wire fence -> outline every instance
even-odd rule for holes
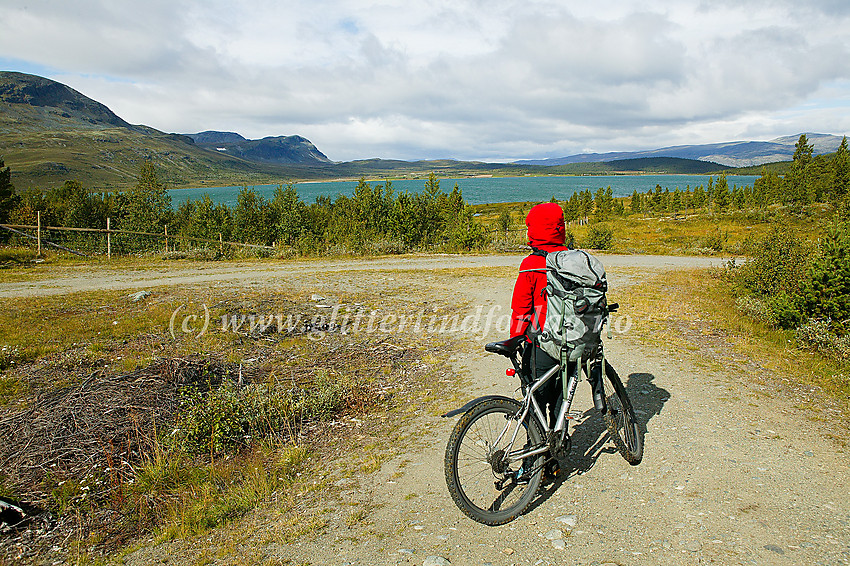
[[[97,255],[106,255],[109,259],[113,255],[123,255],[145,251],[162,251],[167,253],[198,246],[216,250],[221,254],[233,248],[274,251],[274,246],[225,241],[220,232],[218,240],[177,234],[169,234],[167,225],[162,233],[114,229],[110,228],[111,220],[107,219],[107,229],[51,226],[42,226],[39,213],[37,225],[0,224],[0,228],[12,234],[12,239],[17,239],[19,243],[28,243],[35,246],[39,255],[48,247],[76,255],[86,257]]]
[[[224,240],[222,232],[218,234],[218,240],[170,232],[166,225],[161,233],[110,228],[111,219],[107,218],[107,228],[87,228],[60,226],[46,226],[41,224],[41,216],[38,212],[36,225],[18,224],[0,224],[0,242],[5,240],[1,237],[4,231],[7,235],[5,242],[10,244],[36,248],[39,258],[47,248],[83,257],[123,256],[142,253],[164,253],[176,258],[188,257],[196,259],[218,259],[231,256],[235,251],[242,250],[265,256],[293,252],[286,247],[262,245]],[[489,241],[484,245],[501,252],[513,252],[526,250],[525,228],[487,228],[483,231]],[[322,254],[322,250],[317,248],[305,254],[314,253]]]

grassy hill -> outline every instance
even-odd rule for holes
[[[282,136],[249,141],[232,132],[205,132],[190,135],[170,134],[142,125],[129,124],[103,105],[60,83],[33,75],[0,71],[0,156],[12,170],[12,180],[18,190],[36,189],[43,190],[60,185],[66,180],[76,180],[92,190],[123,190],[133,185],[142,163],[148,159],[154,164],[162,182],[174,188],[187,187],[271,184],[300,180],[379,178],[421,178],[433,171],[440,176],[501,175],[505,176],[664,173],[712,174],[736,169],[702,161],[662,157],[552,166],[435,160],[417,161],[370,159],[339,163],[332,162],[307,140],[298,136]]]
[[[321,173],[257,163],[197,147],[189,136],[164,133],[146,126],[128,124],[104,106],[55,81],[20,73],[0,72],[0,155],[13,172],[13,182],[19,190],[32,188],[45,189],[73,178],[97,190],[123,189],[133,184],[142,162],[149,160],[155,164],[164,182],[172,186],[197,185],[207,183],[249,183],[272,182],[298,177],[322,177]]]
[[[738,171],[737,169],[711,162],[697,160],[668,157],[652,157],[648,158],[626,159],[601,162],[579,163],[547,167],[551,173],[572,174],[597,174],[601,175],[632,174],[718,174],[722,172]]]

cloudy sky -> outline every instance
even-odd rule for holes
[[[761,140],[803,132],[850,133],[850,4],[847,0],[581,0],[553,2],[498,0],[302,0],[101,0],[0,0],[3,24],[0,36],[0,69],[34,73],[60,81],[105,104],[125,120],[170,132],[235,131],[249,138],[297,134],[308,138],[333,161],[375,157],[406,159],[439,158],[506,160],[748,139]]]

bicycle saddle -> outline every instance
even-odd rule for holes
[[[521,334],[502,341],[487,343],[485,347],[486,352],[496,353],[507,357],[511,357],[515,354],[519,347],[526,339],[525,335]]]

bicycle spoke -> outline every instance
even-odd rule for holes
[[[529,474],[523,466],[525,460],[512,458],[507,455],[516,451],[522,452],[543,440],[536,427],[533,442],[525,426],[511,419],[520,406],[517,402],[499,399],[484,402],[470,410],[458,424],[452,434],[446,454],[446,478],[453,498],[460,508],[472,518],[486,524],[501,524],[510,520],[523,511],[533,498],[540,481],[540,469]],[[533,470],[542,457],[538,455],[526,457],[527,467]],[[525,480],[519,482],[520,473]]]

